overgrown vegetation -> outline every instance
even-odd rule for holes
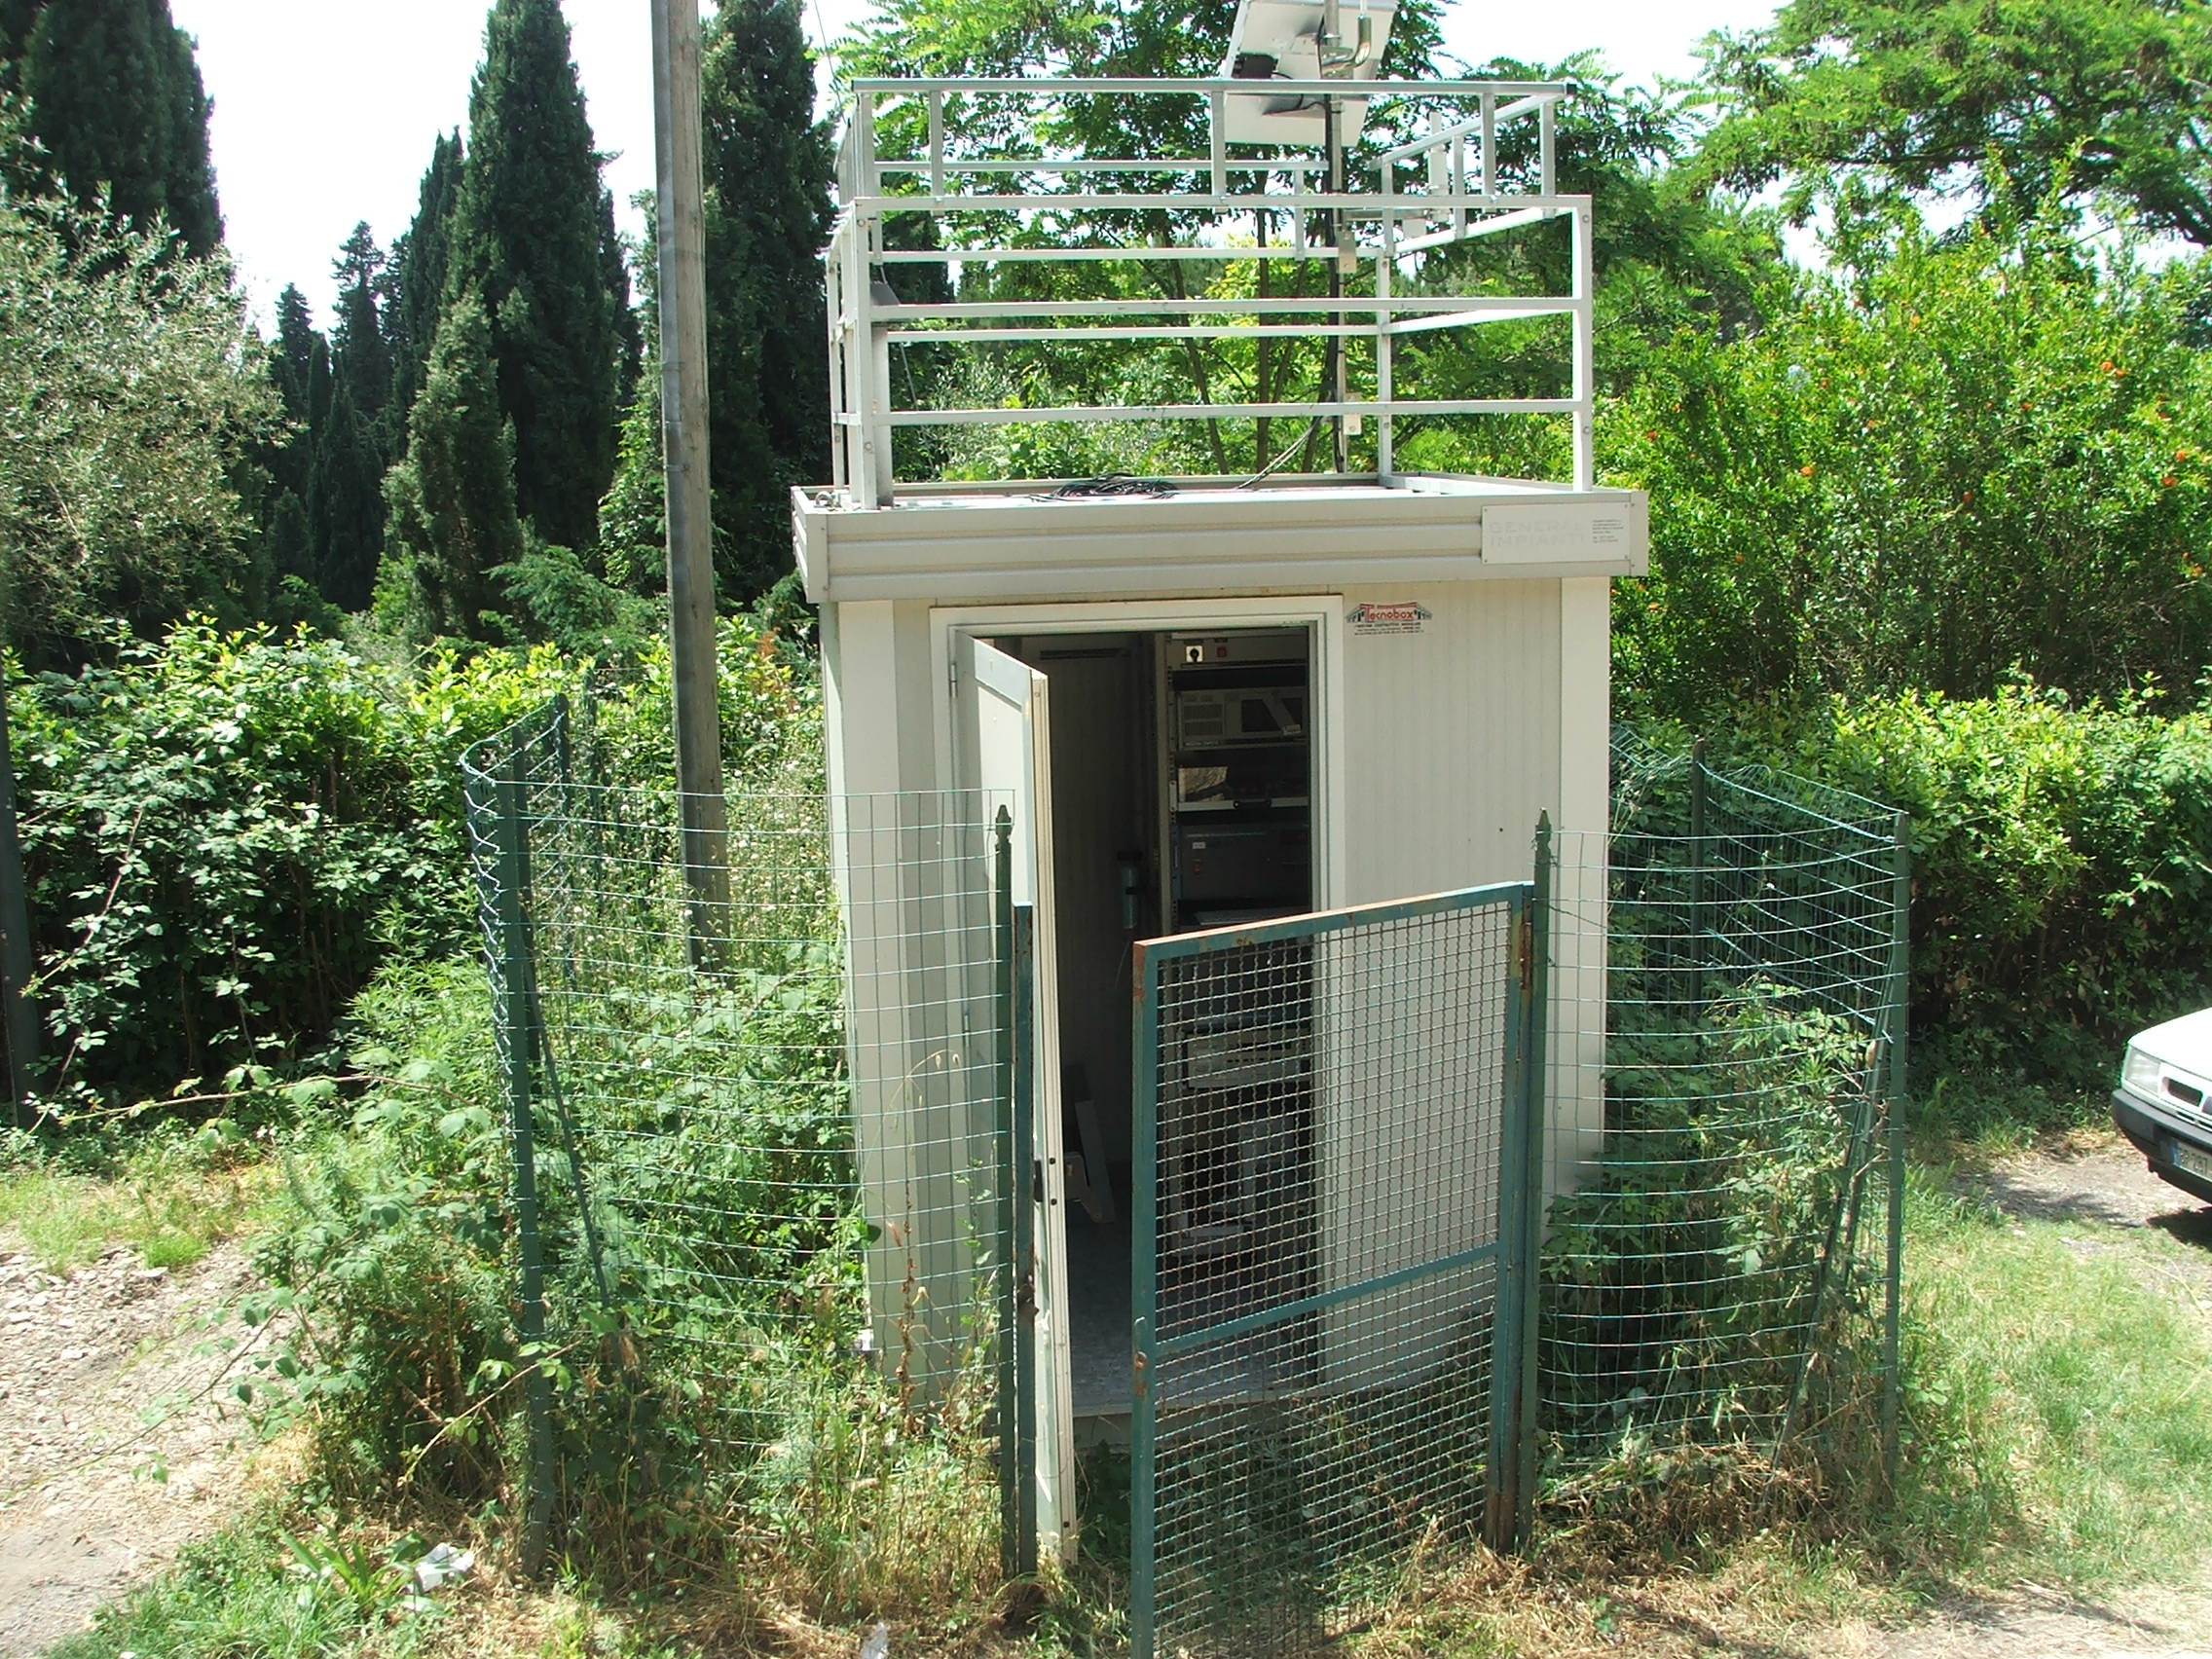
[[[491,1000],[479,963],[388,970],[355,1004],[350,1063],[370,1084],[345,1119],[297,1143],[285,1159],[287,1210],[256,1258],[274,1292],[253,1317],[282,1317],[289,1333],[246,1391],[271,1421],[304,1422],[317,1490],[348,1508],[391,1503],[483,1537],[513,1541],[533,1477],[522,1405],[535,1378],[544,1382],[553,1419],[551,1526],[577,1572],[621,1584],[682,1570],[710,1580],[739,1565],[830,1617],[907,1617],[979,1602],[998,1578],[998,1507],[986,1387],[966,1368],[926,1387],[860,1353],[862,1227],[851,1170],[836,956],[807,929],[834,921],[820,872],[764,866],[736,907],[774,911],[772,935],[699,995],[677,935],[652,930],[670,869],[636,855],[612,815],[639,796],[599,793],[586,820],[612,843],[598,861],[548,837],[546,863],[576,858],[591,895],[584,987],[568,986],[538,1186],[548,1318],[542,1343],[522,1341],[508,1299],[518,1239]],[[566,979],[558,933],[546,933],[544,974]]]
[[[1865,1413],[1879,1378],[1854,1345],[1865,1338],[1878,1267],[1853,1255],[1844,1230],[1857,1215],[1853,1190],[1872,1157],[1876,1115],[1864,1073],[1867,1032],[1771,980],[1756,979],[1689,1014],[1617,996],[1611,1005],[1630,1028],[1608,1036],[1606,1152],[1594,1178],[1553,1202],[1545,1243],[1541,1363],[1548,1433],[1564,1446],[1567,1467],[1593,1459],[1636,1462],[1689,1447],[1753,1446],[1763,1455],[1821,1415],[1824,1456],[1847,1438],[1858,1456],[1873,1445]],[[1862,1419],[1849,1437],[1836,1420],[1838,1391]]]
[[[966,1375],[932,1399],[851,1350],[863,1327],[831,911],[825,884],[740,898],[789,906],[781,945],[698,990],[679,949],[616,964],[678,989],[571,1055],[572,1086],[613,1104],[585,1159],[635,1205],[596,1205],[564,1154],[542,1161],[552,1332],[535,1346],[517,1334],[515,1218],[457,771],[462,750],[557,694],[583,711],[607,783],[669,800],[668,653],[656,641],[660,499],[652,385],[554,0],[499,0],[469,139],[442,138],[402,245],[350,239],[331,341],[291,294],[265,353],[220,256],[196,74],[161,5],[132,9],[126,68],[170,93],[102,164],[63,60],[101,52],[86,7],[0,5],[0,607],[46,1027],[45,1131],[10,1144],[0,1217],[55,1272],[117,1243],[174,1268],[249,1230],[281,1339],[246,1402],[309,1448],[301,1490],[196,1553],[72,1653],[410,1653],[453,1643],[455,1622],[402,1588],[423,1528],[505,1549],[528,1507],[522,1396],[552,1391],[564,1567],[587,1597],[715,1586],[746,1641],[782,1619],[896,1620],[960,1641],[1002,1610],[986,1390]],[[1557,136],[1563,187],[1596,196],[1604,469],[1652,493],[1653,572],[1617,594],[1619,713],[1652,743],[1807,776],[1906,810],[1913,857],[1910,995],[1921,1116],[1939,1134],[2083,1116],[2128,1029],[2197,1003],[2212,889],[2212,271],[2200,250],[2149,259],[2140,227],[2204,240],[2204,154],[2184,120],[2207,52],[2203,7],[1792,3],[1770,30],[1718,46],[1703,91],[1623,91],[1589,57]],[[1615,1026],[1600,1173],[1552,1216],[1545,1366],[1558,1382],[1551,1536],[1614,1560],[1715,1559],[1771,1520],[1829,1572],[1906,1587],[2007,1571],[2084,1587],[2169,1573],[2205,1533],[2202,1328],[2124,1269],[2161,1239],[2103,1249],[2059,1223],[2004,1224],[1929,1179],[1912,1194],[1904,1481],[1891,1493],[1872,1475],[1867,1355],[1805,1366],[1806,1338],[1862,1320],[1873,1287],[1820,1275],[1837,1227],[1875,1225],[1845,1150],[1869,1115],[1860,1029],[1785,983],[1738,977],[1684,1015],[1656,997]],[[720,6],[708,48],[717,380],[715,490],[725,598],[770,597],[722,632],[723,747],[734,788],[821,787],[816,673],[785,571],[784,491],[824,469],[818,243],[829,171],[795,9],[783,0]],[[854,52],[862,72],[1211,71],[1231,10],[1062,13],[898,0]],[[900,457],[957,474],[1255,469],[1318,428],[1263,421],[1124,434],[991,432]],[[1084,399],[1177,402],[1195,376],[1291,401],[1320,386],[1320,358],[1235,339],[1114,358]],[[1557,394],[1541,323],[1406,350],[1405,386]],[[1530,416],[1479,439],[1406,423],[1404,465],[1556,471],[1564,431]],[[1082,1597],[1040,1617],[1038,1643],[1112,1645],[1120,1518],[1104,1504]],[[1789,267],[1775,214],[1715,184],[1783,184],[1786,215],[1825,214],[1825,269]],[[1202,152],[1103,100],[1080,113],[1099,153]],[[1156,297],[1203,268],[1094,265],[1076,279]],[[993,395],[1066,401],[1043,353],[1003,361]],[[1469,293],[1507,285],[1490,242],[1422,280]],[[1013,265],[961,272],[964,293],[1066,298]],[[1429,60],[1437,15],[1403,8],[1392,67]],[[1921,217],[1931,187],[1970,196],[1973,221],[1938,235]],[[558,307],[486,304],[556,276]],[[1751,1453],[1778,1438],[1819,1442],[1781,1466]],[[682,1239],[636,1221],[647,1209],[695,1218]]]
[[[40,974],[35,988],[55,1043],[45,1082],[53,1099],[106,1110],[162,1097],[200,1117],[314,1055],[339,1014],[384,961],[433,961],[475,940],[458,766],[461,750],[557,693],[590,701],[626,778],[659,778],[674,752],[664,714],[670,679],[666,643],[630,637],[630,659],[606,668],[542,647],[470,656],[438,651],[402,670],[365,658],[335,642],[258,629],[231,632],[193,618],[156,644],[118,638],[111,662],[69,676],[16,677],[9,709]],[[732,620],[722,630],[724,754],[741,779],[814,742],[799,719],[816,693],[787,640],[759,622]]]
[[[2120,695],[2150,681],[2191,692],[2212,652],[2212,595],[2201,561],[2212,528],[2212,381],[2192,309],[2201,276],[2185,261],[2157,272],[2082,245],[2078,224],[2048,214],[1944,240],[1907,212],[1849,202],[1825,273],[1804,275],[1797,303],[1743,336],[1685,332],[1652,354],[1638,384],[1605,417],[1607,473],[1653,492],[1652,575],[1619,585],[1617,682],[1630,707],[1682,719],[1705,718],[1752,698],[1895,694],[1909,688],[1977,698],[2021,676],[2084,697]]]
[[[1708,747],[1714,763],[1764,762],[1892,804],[1906,813],[1913,865],[1911,949],[1912,1030],[1918,1093],[1933,1096],[1957,1129],[2024,1111],[2040,1123],[2063,1122],[2105,1084],[2129,1032],[2198,1005],[2203,988],[2194,950],[2212,905],[2212,726],[2203,715],[2147,695],[2077,702],[2057,692],[2015,683],[1978,700],[1918,691],[1739,708]],[[1681,728],[1647,721],[1641,729],[1668,745],[1686,744]]]

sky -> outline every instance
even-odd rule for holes
[[[198,39],[200,67],[214,105],[211,138],[227,240],[266,327],[284,284],[300,285],[320,322],[327,326],[335,295],[329,268],[340,243],[362,219],[385,246],[407,229],[436,133],[464,124],[470,80],[480,54],[485,4],[460,0],[169,0],[175,22]],[[1503,6],[1492,0],[1457,0],[1446,19],[1447,50],[1474,63],[1502,55],[1548,63],[1594,45],[1633,83],[1690,74],[1697,41],[1715,28],[1742,29],[1768,21],[1775,0],[1558,0]],[[613,158],[606,173],[626,230],[641,227],[629,200],[653,184],[653,149],[649,37],[645,0],[565,0],[596,141]],[[872,0],[806,0],[810,32],[819,46],[870,12]]]

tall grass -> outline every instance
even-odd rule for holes
[[[171,1129],[157,1132],[103,1159],[62,1163],[36,1154],[34,1141],[22,1142],[31,1155],[13,1164],[0,1164],[0,1228],[16,1234],[36,1263],[49,1273],[67,1274],[120,1246],[129,1248],[147,1268],[185,1269],[250,1224],[269,1183],[234,1141],[204,1132],[190,1135]]]
[[[1916,1175],[1908,1214],[1908,1457],[1891,1540],[1909,1569],[1971,1574],[2001,1570],[2078,1588],[2190,1579],[2212,1560],[2212,1312],[2185,1275],[2194,1252],[2156,1232],[2014,1217],[1950,1191],[1939,1170]]]
[[[48,1659],[319,1659],[345,1653],[375,1654],[378,1659],[410,1659],[430,1643],[446,1608],[407,1595],[408,1571],[394,1562],[393,1551],[328,1539],[310,1530],[300,1547],[287,1548],[275,1512],[262,1511],[185,1550],[173,1567],[123,1601],[102,1610],[90,1631],[59,1642]]]

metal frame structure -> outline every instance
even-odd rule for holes
[[[1572,419],[1573,489],[1593,489],[1594,329],[1591,199],[1557,192],[1556,109],[1571,89],[1550,83],[1177,79],[858,79],[839,161],[839,209],[829,252],[833,486],[852,505],[886,506],[894,498],[893,435],[897,428],[1313,417],[1376,424],[1377,481],[1395,481],[1394,422],[1409,416],[1557,415]],[[1238,340],[1318,340],[1337,350],[1337,395],[1303,401],[1198,401],[1130,406],[899,406],[893,350],[995,344]],[[903,301],[877,273],[901,265],[1189,261],[1218,265],[1330,261],[1330,294],[1313,296],[1212,295],[1195,298]],[[1396,392],[1394,348],[1409,336],[1546,316],[1570,318],[1569,396],[1406,398]],[[1026,136],[1047,128],[1053,106],[1095,97],[1162,100],[1202,107],[1207,154],[1134,158],[1029,155],[959,142],[947,118],[983,100],[1007,100],[1024,116],[1007,125]],[[1428,130],[1403,143],[1354,156],[1234,155],[1225,134],[1229,102],[1262,85],[1270,95],[1370,100],[1375,113],[1425,117]],[[1563,220],[1569,226],[1571,285],[1567,294],[1497,295],[1401,291],[1433,252]],[[1188,240],[1121,242],[1102,236],[1037,246],[1009,232],[1051,215],[1165,212],[1197,224]],[[1520,177],[1503,163],[1502,141],[1519,123],[1535,126],[1534,174]],[[1374,351],[1359,396],[1351,393],[1341,368],[1356,341]],[[885,227],[904,215],[924,218],[934,234],[896,244]],[[1266,223],[1286,218],[1290,240],[1270,245]],[[1344,188],[1327,188],[1334,165]]]
[[[715,956],[699,961],[676,780],[627,781],[591,714],[555,697],[461,756],[511,1172],[513,1297],[526,1463],[522,1561],[535,1571],[565,1490],[559,1437],[578,1430],[551,1370],[620,1364],[633,1379],[650,1377],[694,1436],[687,1456],[718,1503],[752,1503],[794,1416],[897,1398],[903,1416],[936,1423],[973,1476],[956,1495],[977,1519],[995,1511],[1005,1575],[1034,1572],[1039,1520],[1033,1486],[1038,1438],[1022,1405],[1035,1384],[1035,1260],[1023,1219],[1035,1097],[1028,1030],[1036,1010],[1033,917],[1012,885],[1015,817],[979,793],[830,797],[800,772],[792,791],[731,783],[731,896],[714,921]],[[888,1171],[859,1138],[854,1079],[892,1076],[908,1137],[904,1166]],[[852,920],[877,950],[859,970],[866,1009],[898,1002],[912,1017],[894,1026],[858,1024],[837,1007],[856,959],[838,934]],[[934,899],[926,917],[904,903],[917,885]]]

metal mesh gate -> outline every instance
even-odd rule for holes
[[[1135,1654],[1286,1655],[1329,1640],[1393,1591],[1402,1554],[1427,1540],[1473,1535],[1520,1460],[1536,1130],[1533,888],[1516,884],[1147,942],[1137,946],[1132,1625]]]

